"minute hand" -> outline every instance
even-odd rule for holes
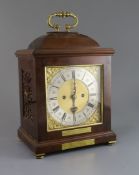
[[[76,84],[75,75],[75,71],[72,72],[73,82],[73,92],[71,96],[72,100],[72,104],[71,111],[73,114],[73,120],[76,121],[75,115],[75,111],[76,112],[78,108],[75,106],[76,92]]]
[[[73,74],[73,93],[76,99],[76,86],[75,75],[75,71]]]

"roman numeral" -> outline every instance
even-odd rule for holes
[[[58,106],[57,106],[52,110],[55,112],[57,112],[58,111],[60,107]]]
[[[94,105],[90,103],[88,103],[88,106],[92,108],[94,107]]]
[[[76,116],[74,112],[73,117],[73,121],[75,124],[76,120]]]
[[[91,96],[96,96],[96,93],[90,93],[92,94],[88,94]]]
[[[89,85],[88,83],[88,87],[92,85],[93,83],[92,81]]]
[[[75,79],[75,70],[73,70],[72,73],[72,79]]]
[[[56,88],[60,88],[59,87],[52,85],[52,87]]]
[[[67,115],[65,112],[62,117],[62,120],[65,120]]]
[[[66,80],[63,74],[61,73],[60,75],[63,80],[63,81],[67,81]]]
[[[85,72],[82,78],[82,81],[84,79],[86,72]]]
[[[57,100],[57,97],[51,97],[53,98],[49,98],[49,100]]]
[[[86,118],[86,115],[83,111],[83,114]]]

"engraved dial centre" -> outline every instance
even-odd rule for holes
[[[89,92],[88,94],[88,89],[84,83],[80,80],[75,80],[76,82],[76,94],[74,97],[72,93],[73,85],[73,80],[67,80],[69,81],[65,81],[60,87],[58,91],[58,101],[59,105],[64,111],[68,113],[72,113],[71,108],[72,110],[72,98],[75,98],[75,105],[77,108],[77,109],[76,113],[80,112],[87,104],[89,95],[88,96]],[[81,95],[84,94],[84,97]],[[66,98],[63,98],[64,97]]]

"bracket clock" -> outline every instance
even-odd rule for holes
[[[49,26],[56,30],[53,32],[49,32],[45,35],[38,38],[33,41],[26,50],[19,50],[15,53],[18,58],[19,72],[20,100],[21,118],[21,125],[18,130],[18,137],[25,142],[34,153],[37,158],[41,158],[49,153],[87,146],[108,143],[116,143],[116,136],[111,129],[111,57],[114,53],[113,48],[101,48],[99,44],[93,39],[85,35],[80,34],[76,32],[69,32],[72,28],[76,27],[78,23],[78,19],[75,14],[68,12],[58,12],[50,15],[48,21]],[[62,32],[60,30],[60,25],[53,22],[53,17],[58,17],[62,18],[69,17],[73,18],[73,24],[65,24],[66,31]]]

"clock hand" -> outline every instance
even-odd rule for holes
[[[74,123],[76,121],[75,112],[79,109],[75,106],[76,92],[76,86],[75,75],[75,71],[72,71],[73,83],[73,92],[71,96],[72,100],[72,104],[71,111],[73,113],[73,117]]]
[[[73,95],[72,98],[73,96],[72,100],[72,104],[71,111],[73,114],[73,119],[75,123],[76,120],[75,113],[78,109],[75,105],[75,99]]]
[[[76,97],[76,83],[75,78],[75,74],[74,72],[73,81],[73,93]]]

